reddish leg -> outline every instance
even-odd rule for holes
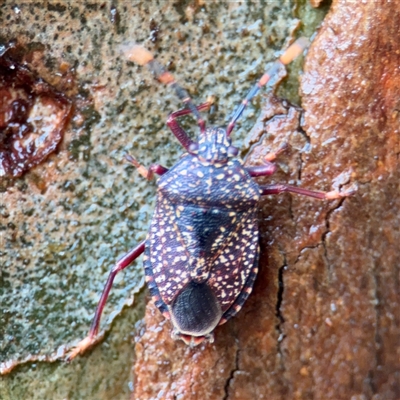
[[[132,156],[126,153],[125,158],[125,159],[137,168],[138,172],[149,181],[153,179],[154,178],[154,174],[160,175],[160,176],[168,172],[168,169],[158,164],[153,164],[147,169],[142,165]]]
[[[265,176],[269,176],[273,175],[276,170],[276,166],[271,162],[275,160],[279,154],[286,150],[288,146],[285,142],[277,151],[268,153],[264,158],[263,162],[265,163],[263,165],[250,167],[245,168],[250,175],[250,176],[254,177]]]
[[[124,269],[143,253],[145,248],[145,241],[142,241],[139,245],[124,255],[115,265],[112,269],[107,280],[97,307],[88,335],[71,351],[67,357],[67,361],[70,361],[78,355],[83,352],[93,344],[95,343],[99,327],[101,316],[115,277],[117,273]]]
[[[262,165],[258,166],[248,167],[245,168],[250,175],[250,176],[254,177],[265,176],[269,176],[273,175],[276,170],[276,166],[272,163],[267,161]]]
[[[276,184],[272,185],[264,185],[260,186],[263,195],[279,194],[285,192],[294,193],[311,197],[324,200],[331,200],[350,196],[350,195],[354,194],[355,190],[349,190],[345,192],[340,192],[336,191],[326,192],[314,191],[293,186],[284,184]]]
[[[187,134],[179,124],[176,119],[182,116],[190,114],[192,111],[189,109],[182,109],[177,111],[170,114],[166,122],[169,128],[179,141],[186,150],[190,151],[189,147],[194,144]],[[203,111],[209,109],[211,103],[207,102],[195,107],[199,111]]]

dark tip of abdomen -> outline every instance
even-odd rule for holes
[[[176,328],[182,333],[194,336],[200,336],[205,335],[213,331],[221,319],[222,313],[218,300],[212,290],[207,283],[198,284],[194,282],[190,282],[174,300],[170,307],[171,319]]]

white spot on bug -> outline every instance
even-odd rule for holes
[[[224,255],[221,255],[219,259],[220,261],[220,262],[224,263],[224,264],[228,262],[227,257],[226,259]]]
[[[160,275],[160,277],[159,277],[161,282],[164,282],[166,280],[166,276],[164,275]]]

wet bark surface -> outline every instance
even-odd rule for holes
[[[0,176],[2,180],[0,187],[1,192],[5,190],[6,182],[5,177],[17,177],[37,165],[56,149],[62,138],[71,109],[71,102],[65,94],[58,91],[46,82],[35,76],[27,67],[20,64],[13,53],[20,49],[9,47],[0,52]]]
[[[217,329],[215,342],[192,349],[170,338],[171,327],[150,303],[147,307],[145,323],[137,340],[135,369],[136,377],[134,399],[166,398],[255,399],[398,399],[400,395],[400,337],[399,292],[400,237],[399,158],[400,94],[400,4],[385,2],[352,3],[344,1],[335,1],[308,54],[301,83],[303,113],[297,108],[273,98],[266,99],[263,111],[247,140],[251,148],[246,160],[247,165],[256,165],[268,151],[274,150],[283,142],[289,142],[289,150],[278,159],[279,172],[273,176],[272,182],[286,182],[317,190],[343,190],[357,182],[358,190],[354,197],[329,202],[297,197],[287,194],[263,199],[260,209],[261,249],[260,271],[252,294],[240,313],[225,325]]]

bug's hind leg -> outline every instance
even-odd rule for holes
[[[158,164],[152,164],[148,169],[146,168],[137,161],[137,159],[132,156],[126,153],[125,158],[129,163],[130,163],[137,168],[138,172],[149,181],[153,179],[154,178],[154,174],[160,175],[160,176],[168,172],[168,169]]]
[[[139,245],[127,253],[115,264],[110,273],[97,306],[95,314],[87,337],[80,341],[67,356],[66,361],[70,361],[78,355],[82,353],[96,342],[96,338],[100,323],[101,316],[115,277],[118,273],[127,267],[144,252],[145,246],[145,241],[142,241]]]

